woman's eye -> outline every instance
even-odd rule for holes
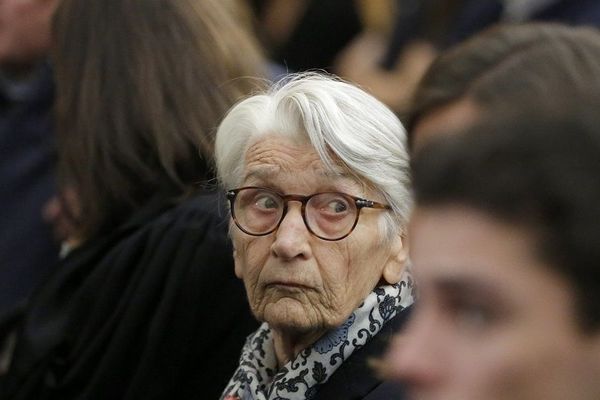
[[[255,204],[258,208],[265,209],[273,209],[278,208],[278,203],[273,197],[269,196],[261,196],[263,197],[258,197],[255,202]]]
[[[331,200],[327,205],[326,211],[334,213],[342,213],[347,211],[348,210],[348,206],[346,202],[341,200]]]

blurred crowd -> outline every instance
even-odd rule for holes
[[[0,399],[8,399],[450,399],[600,399],[600,205],[600,117],[600,1],[589,0],[0,0]]]

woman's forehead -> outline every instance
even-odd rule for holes
[[[356,179],[351,175],[341,169],[334,171],[328,169],[323,165],[314,165],[303,168],[280,168],[278,165],[257,163],[246,167],[244,178],[245,185],[264,185],[277,187],[284,191],[290,190],[289,185],[307,187],[311,187],[315,190],[333,190],[333,188],[339,188],[336,190],[354,192],[355,190],[364,186]]]
[[[281,169],[296,169],[299,167],[316,169],[323,163],[313,146],[309,143],[297,143],[285,138],[269,136],[250,144],[245,155],[247,169],[253,168],[257,166],[269,166],[271,169],[277,167]]]
[[[344,175],[349,171],[335,157],[331,160],[333,164],[329,166],[325,163],[311,143],[306,141],[299,141],[286,137],[270,135],[259,138],[251,143],[248,147],[245,154],[245,169],[246,173],[260,174],[267,176],[287,172],[309,171],[309,172],[328,177],[336,177]]]
[[[243,177],[245,182],[268,183],[280,183],[292,180],[303,180],[314,181],[320,184],[342,184],[349,187],[364,186],[351,171],[336,158],[332,158],[330,165],[325,163],[310,143],[298,143],[281,137],[272,137],[256,141],[247,148]]]
[[[331,153],[329,163],[323,161],[316,150],[308,140],[300,140],[286,136],[266,135],[258,138],[249,144],[245,156],[243,179],[245,183],[253,182],[257,184],[276,184],[305,179],[314,181],[317,186],[337,186],[343,190],[365,193],[373,190],[372,185],[346,166],[335,154]]]
[[[300,170],[296,170],[292,168],[288,169],[283,169],[278,165],[267,163],[254,163],[247,166],[245,172],[245,178],[252,178],[266,181],[273,180],[280,176],[287,174],[310,174],[319,179],[331,181],[344,180],[354,181],[353,176],[341,168],[337,169],[329,169],[322,165],[314,165],[314,168],[305,168]]]

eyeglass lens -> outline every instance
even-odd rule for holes
[[[357,209],[355,202],[352,198],[340,193],[321,193],[312,196],[306,203],[303,216],[309,230],[319,237],[334,239],[344,236],[351,231],[356,221]],[[246,188],[239,191],[235,199],[233,212],[237,223],[246,233],[259,235],[268,233],[275,229],[282,219],[286,206],[284,199],[277,193],[265,189],[255,188]]]

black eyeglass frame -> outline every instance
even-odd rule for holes
[[[266,236],[276,231],[287,214],[289,201],[297,201],[301,203],[301,214],[305,225],[308,231],[313,235],[325,241],[338,241],[345,238],[351,234],[357,225],[362,208],[367,208],[391,210],[391,206],[375,201],[366,199],[340,192],[318,192],[307,196],[294,194],[285,195],[271,189],[255,186],[240,187],[242,188],[231,189],[226,192],[226,196],[230,203],[230,210],[232,218],[236,226],[243,232],[252,236]],[[306,205],[313,197],[322,194],[336,194],[353,200],[357,210],[355,220],[349,232],[338,238],[329,238],[321,236],[314,232],[309,225],[306,215]],[[279,221],[274,225],[273,229],[263,233],[252,233],[245,229],[238,221],[236,217],[234,204],[238,193],[246,189],[250,189],[266,191],[278,196],[283,200],[283,210]]]

